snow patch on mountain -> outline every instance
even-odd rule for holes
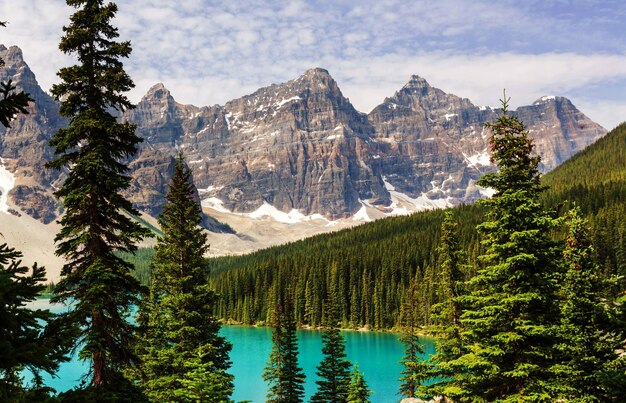
[[[320,214],[315,214],[308,216],[306,216],[296,209],[292,209],[288,214],[279,210],[275,207],[265,201],[258,209],[251,213],[244,214],[242,215],[254,219],[258,219],[267,217],[281,223],[288,224],[296,224],[308,221],[317,220],[322,220],[331,223],[331,222]]]
[[[414,212],[435,209],[440,209],[452,206],[452,204],[449,198],[432,199],[427,196],[427,193],[423,193],[416,198],[414,198],[406,194],[396,191],[394,186],[387,181],[384,177],[383,182],[387,190],[390,194],[392,202],[388,207],[391,211],[386,213],[386,215],[407,215]],[[441,190],[439,189],[433,184],[433,190]]]
[[[367,212],[367,206],[363,203],[365,202],[361,201],[362,206],[357,213],[353,215],[352,220],[355,221],[360,221],[367,222],[374,221],[369,216]]]
[[[226,209],[223,205],[223,201],[215,197],[208,197],[210,198],[203,199],[200,206],[212,209],[218,212],[225,213],[232,213],[230,210]]]
[[[469,156],[463,153],[464,158],[466,159],[469,164],[470,165],[475,167],[480,166],[489,166],[492,164],[490,160],[490,155],[488,151],[489,150],[483,150],[482,152]]]
[[[15,176],[5,168],[4,163],[4,159],[0,158],[1,165],[0,166],[0,189],[1,193],[0,198],[0,212],[8,213],[9,209],[8,202],[8,194],[10,190],[14,187],[15,183]]]

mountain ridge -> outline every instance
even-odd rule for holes
[[[122,118],[137,125],[137,131],[145,139],[136,157],[129,160],[133,181],[127,195],[138,208],[156,217],[163,205],[174,156],[180,151],[184,152],[205,207],[240,214],[252,214],[269,205],[281,212],[296,211],[305,217],[322,216],[329,220],[352,217],[365,220],[426,209],[470,202],[489,193],[474,184],[481,174],[493,170],[488,157],[484,123],[497,117],[498,109],[476,106],[469,100],[431,86],[423,77],[412,75],[406,84],[367,114],[358,111],[343,94],[328,70],[318,67],[307,70],[299,77],[280,84],[273,84],[221,105],[199,107],[178,103],[162,82],[152,86],[134,109],[125,112]],[[17,174],[16,187],[9,190],[9,199],[21,210],[48,223],[61,213],[50,192],[64,172],[47,172],[41,164],[51,156],[47,138],[65,124],[53,99],[40,89],[19,48],[1,47],[0,53],[8,63],[2,70],[4,78],[16,77],[18,86],[36,95],[31,114],[18,118],[3,140],[1,156],[7,159],[6,169]],[[531,137],[535,132],[538,152],[544,157],[543,169],[548,171],[607,132],[590,120],[564,97],[544,97],[516,111],[527,122]],[[22,153],[28,143],[37,159],[23,157],[17,164],[10,159]],[[38,139],[11,143],[13,137]]]

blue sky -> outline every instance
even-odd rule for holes
[[[120,29],[121,38],[131,40],[134,51],[125,65],[138,87],[129,95],[136,103],[154,83],[164,82],[178,102],[205,105],[219,104],[252,92],[259,87],[294,79],[310,67],[325,67],[335,78],[344,93],[360,111],[367,112],[403,86],[416,73],[444,91],[468,98],[475,104],[497,106],[503,87],[511,97],[513,106],[528,104],[544,95],[566,95],[586,114],[609,129],[626,118],[626,1],[563,0],[486,1],[482,0],[355,0],[276,1],[264,0],[215,1],[203,0],[118,0],[119,11],[115,23]],[[0,30],[0,43],[20,46],[44,90],[57,81],[56,70],[74,61],[58,51],[58,42],[72,9],[61,0],[22,0],[1,2],[0,19],[9,21],[7,28]]]

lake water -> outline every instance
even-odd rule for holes
[[[400,402],[398,378],[402,369],[399,363],[403,354],[403,346],[397,334],[367,332],[347,331],[342,333],[346,341],[346,355],[353,364],[357,363],[367,382],[369,387],[375,393],[370,397],[373,403]],[[229,371],[234,375],[235,390],[232,397],[236,402],[247,400],[256,403],[265,402],[267,387],[262,378],[263,370],[268,360],[272,346],[271,329],[242,326],[223,326],[221,334],[229,340],[233,346],[230,356],[233,365]],[[305,392],[305,401],[309,400],[316,390],[316,367],[321,360],[322,341],[320,331],[301,330],[297,332],[299,351],[299,363],[306,375]],[[45,382],[59,392],[67,390],[79,384],[81,378],[87,370],[87,365],[75,359],[67,363],[62,364],[55,378],[44,375]],[[38,308],[49,308],[59,313],[64,307],[50,306],[46,300],[38,300],[32,304]],[[434,354],[434,345],[431,339],[424,339],[426,354]]]

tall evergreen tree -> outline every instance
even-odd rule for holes
[[[284,303],[277,302],[273,319],[273,333],[272,337],[273,347],[268,364],[263,375],[263,379],[270,384],[267,402],[293,403],[302,402],[304,395],[304,385],[305,376],[298,364],[298,349],[296,333],[297,328],[290,296],[286,296]]]
[[[454,397],[453,380],[458,380],[462,375],[461,368],[454,366],[454,362],[464,353],[463,343],[461,337],[461,326],[460,322],[461,308],[459,299],[464,278],[462,269],[463,259],[457,224],[452,210],[446,210],[441,229],[441,234],[437,250],[438,254],[439,278],[439,298],[441,302],[433,306],[432,311],[433,326],[429,329],[429,333],[436,338],[436,352],[432,359],[434,366],[432,371],[433,383],[427,387],[429,394],[433,395]]]
[[[468,352],[454,364],[465,365],[467,370],[457,382],[460,400],[482,399],[488,401],[553,401],[555,392],[550,389],[551,368],[555,358],[556,333],[559,316],[556,282],[558,278],[561,259],[559,247],[549,236],[556,222],[540,205],[538,198],[542,189],[537,168],[540,159],[531,155],[533,145],[522,122],[517,117],[508,114],[508,101],[505,97],[501,116],[495,123],[488,125],[493,132],[490,142],[492,159],[498,166],[500,172],[483,176],[478,183],[495,190],[494,196],[482,203],[488,208],[487,221],[477,227],[485,238],[483,243],[487,251],[480,257],[484,266],[470,282],[471,291],[461,300],[468,304],[460,319],[463,327],[462,337],[467,341]]]
[[[321,403],[346,403],[349,390],[351,362],[346,359],[345,346],[345,341],[339,330],[339,320],[336,305],[336,297],[333,289],[328,297],[325,308],[325,320],[322,338],[323,346],[322,350],[323,358],[317,368],[317,374],[319,378],[316,382],[318,388],[311,401]]]
[[[210,380],[216,383],[211,387],[212,393],[224,396],[229,396],[233,390],[232,376],[225,372],[231,365],[228,357],[231,346],[223,337],[218,335],[221,325],[212,313],[217,300],[217,294],[205,283],[209,265],[205,255],[208,250],[207,235],[201,227],[201,209],[194,197],[195,191],[190,170],[180,154],[176,161],[165,206],[159,220],[163,235],[155,246],[150,294],[142,300],[139,317],[142,340],[137,348],[142,362],[140,384],[152,400],[175,400],[175,391],[183,387],[182,381],[191,375],[188,363],[193,360],[198,361],[194,371],[201,370],[203,374],[211,374]],[[198,357],[198,350],[203,353]]]
[[[419,291],[416,279],[411,279],[405,301],[402,307],[401,316],[401,322],[403,329],[401,340],[404,346],[405,352],[403,357],[400,363],[403,367],[400,379],[400,394],[408,398],[414,398],[420,396],[427,396],[423,393],[423,384],[431,377],[430,373],[432,368],[431,363],[427,362],[423,356],[424,352],[423,347],[418,335],[418,326],[422,313],[423,308],[419,296]]]
[[[610,307],[602,296],[603,291],[609,286],[608,282],[602,279],[600,268],[594,260],[594,253],[586,223],[580,216],[578,209],[573,209],[565,216],[568,230],[564,252],[564,261],[566,269],[562,287],[563,296],[561,333],[562,341],[559,346],[564,359],[557,367],[559,377],[557,383],[563,398],[568,401],[587,402],[611,401],[612,395],[601,383],[601,377],[605,364],[617,359],[616,350],[621,347],[621,334],[610,331]]]
[[[24,390],[19,372],[27,368],[38,379],[40,371],[44,371],[52,374],[57,370],[59,363],[69,359],[66,355],[69,351],[72,327],[65,327],[59,322],[54,320],[54,315],[48,310],[32,309],[25,305],[35,300],[44,289],[45,269],[34,264],[30,269],[21,265],[21,253],[3,243],[0,247],[0,401],[18,401]]]
[[[347,403],[370,403],[371,401],[368,397],[373,393],[369,389],[362,372],[360,372],[357,364],[355,364],[352,372],[351,377],[347,399]]]
[[[71,17],[71,24],[63,28],[64,33],[59,46],[64,53],[76,55],[80,64],[60,69],[58,74],[63,82],[52,87],[52,94],[61,101],[59,113],[70,118],[69,127],[58,131],[49,143],[55,149],[56,159],[47,164],[54,169],[69,169],[68,177],[55,195],[64,201],[64,215],[59,221],[62,227],[55,239],[57,243],[56,253],[67,261],[61,272],[62,278],[56,288],[55,302],[72,302],[71,311],[65,314],[67,321],[81,325],[82,331],[76,346],[81,346],[80,358],[91,362],[91,386],[97,389],[109,387],[121,380],[121,370],[135,360],[130,347],[134,329],[127,319],[131,307],[137,303],[141,285],[130,274],[132,266],[116,255],[117,251],[135,252],[135,242],[148,235],[148,231],[129,218],[128,213],[136,213],[131,204],[120,193],[129,187],[128,168],[121,161],[135,153],[140,140],[131,124],[117,122],[111,110],[123,111],[133,106],[122,93],[134,87],[132,81],[125,72],[120,58],[128,57],[131,51],[130,42],[116,42],[117,29],[109,24],[118,9],[113,3],[103,4],[102,0],[68,0],[67,4],[78,9]]]

